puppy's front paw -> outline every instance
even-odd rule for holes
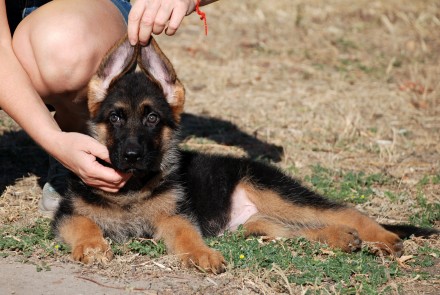
[[[185,266],[189,266],[193,265],[205,271],[210,271],[215,274],[221,273],[225,271],[225,265],[226,263],[221,253],[212,249],[208,247],[204,247],[202,248],[195,249],[187,253],[185,253],[182,258],[182,261]]]
[[[101,263],[102,264],[106,264],[113,258],[113,254],[110,247],[105,239],[101,239],[93,240],[88,240],[75,245],[72,252],[72,256],[75,261],[79,261],[85,264],[89,264],[95,262]]]

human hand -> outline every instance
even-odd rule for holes
[[[137,0],[133,5],[128,18],[128,37],[131,44],[134,45],[139,42],[142,45],[146,45],[152,33],[159,34],[165,30],[166,35],[174,35],[181,23],[184,17],[194,11],[196,4],[198,0]]]
[[[91,137],[80,133],[67,133],[61,132],[56,139],[57,147],[56,152],[52,154],[57,160],[67,168],[72,171],[88,185],[109,192],[116,192],[123,187],[131,175],[122,173],[108,167],[104,166],[97,161],[98,158],[110,163],[109,154],[107,148]]]

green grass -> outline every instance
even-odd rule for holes
[[[348,52],[355,49],[358,49],[358,46],[354,41],[342,38],[338,38],[338,39],[333,41],[332,44],[336,46],[339,49],[344,52]]]
[[[333,171],[327,168],[317,165],[312,168],[312,175],[304,177],[306,181],[311,184],[312,188],[327,197],[335,200],[357,204],[363,203],[369,200],[374,194],[373,188],[382,186],[393,182],[390,178],[382,174],[374,174],[368,175],[362,172],[350,172]],[[440,220],[440,203],[429,203],[422,192],[423,188],[428,185],[434,185],[440,183],[440,178],[439,174],[425,176],[419,181],[417,185],[419,192],[417,198],[417,212],[410,216],[409,223],[414,225],[426,227],[431,227],[434,221]],[[400,198],[396,193],[386,190],[383,195],[392,202],[397,202]]]
[[[425,175],[417,184],[417,192],[418,190],[417,199],[417,212],[410,216],[409,222],[414,225],[426,227],[431,227],[434,221],[440,220],[440,203],[429,203],[423,191],[425,187],[432,185],[438,185],[440,182],[440,173],[437,173],[433,175]]]
[[[349,254],[329,249],[323,244],[309,242],[301,238],[295,239],[283,239],[265,242],[257,238],[250,238],[246,239],[239,233],[228,233],[221,238],[208,239],[208,245],[221,251],[224,255],[230,266],[236,269],[246,269],[257,271],[264,267],[268,270],[277,267],[284,271],[290,283],[294,283],[298,285],[319,285],[326,289],[332,286],[339,294],[354,294],[361,289],[366,294],[377,294],[377,290],[385,284],[392,278],[402,275],[396,262],[388,259],[382,261],[364,249],[357,253]]]
[[[426,175],[417,183],[418,188],[422,188],[426,186],[427,185],[431,184],[433,185],[440,184],[440,173],[438,173],[434,175]]]
[[[426,227],[431,227],[434,221],[440,220],[440,203],[428,203],[426,197],[420,192],[417,201],[418,205],[418,209],[422,209],[420,211],[410,216],[409,222],[414,225]]]
[[[26,257],[30,257],[35,253],[36,249],[40,249],[41,255],[44,256],[53,256],[57,253],[65,254],[69,251],[66,246],[55,241],[50,226],[50,221],[46,219],[37,219],[33,225],[29,227],[16,227],[11,225],[0,227],[0,250],[3,251],[9,250],[10,251],[16,251],[21,253]],[[7,252],[2,252],[2,256],[7,256]]]
[[[213,238],[206,240],[209,246],[219,250],[223,253],[231,268],[238,269],[246,269],[257,272],[264,268],[269,271],[276,267],[283,270],[290,283],[306,286],[317,285],[322,288],[316,293],[363,294],[385,294],[392,291],[386,285],[395,278],[410,275],[414,276],[415,272],[408,273],[399,267],[396,261],[386,257],[380,258],[373,255],[364,247],[360,252],[349,254],[330,249],[325,244],[313,243],[301,238],[293,239],[282,239],[262,242],[260,238],[245,238],[239,231],[235,233],[226,233],[222,238]],[[431,248],[426,244],[420,256],[416,256],[411,266],[426,267],[433,266],[432,253],[438,254],[439,250]],[[421,276],[424,271],[419,271]]]
[[[374,195],[373,188],[376,185],[382,185],[389,181],[387,177],[381,174],[375,174],[367,175],[362,172],[343,172],[333,171],[318,165],[313,167],[312,176],[306,176],[305,180],[311,184],[314,189],[329,198],[341,201],[349,202],[357,204],[366,202],[370,196]]]
[[[367,66],[358,60],[344,59],[340,59],[338,65],[336,65],[336,70],[340,72],[346,72],[344,73],[352,72],[358,70],[362,71],[366,74],[373,74],[380,71],[379,70],[378,68],[372,67]]]
[[[155,241],[151,239],[134,239],[124,244],[126,245],[122,245],[131,252],[140,254],[141,255],[146,255],[152,258],[157,258],[161,256],[166,254],[166,249],[165,244],[161,241]],[[121,249],[121,245],[114,245],[112,248],[115,254],[123,255],[123,250]]]

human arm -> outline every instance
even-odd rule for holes
[[[64,165],[75,173],[88,184],[109,191],[117,191],[125,182],[128,176],[120,174],[110,168],[105,167],[96,162],[97,157],[108,161],[108,152],[106,148],[92,138],[83,134],[62,132],[55,120],[46,107],[42,99],[34,88],[28,75],[15,55],[6,15],[5,0],[0,0],[0,107],[20,125],[31,137],[37,143],[50,154]]]
[[[166,35],[174,35],[185,16],[191,13],[195,10],[196,5],[199,0],[182,0],[178,1],[174,0],[136,0],[130,12],[128,20],[128,36],[131,44],[134,45],[138,42],[143,45],[147,43],[152,33],[159,34],[165,30]],[[218,1],[216,0],[200,0],[200,6],[203,6]]]

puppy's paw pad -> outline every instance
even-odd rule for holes
[[[192,251],[184,256],[183,260],[183,264],[187,266],[193,265],[200,269],[204,271],[209,271],[215,274],[224,273],[225,269],[226,262],[221,253],[218,252],[209,248],[204,249],[199,249]]]
[[[393,255],[397,257],[400,257],[403,253],[403,247],[404,249],[403,241],[395,234],[391,232],[385,232],[387,233],[381,235],[377,239],[377,241],[373,241],[373,252],[374,252],[378,255],[380,255],[384,253],[387,254]]]
[[[359,236],[358,232],[355,230],[351,231],[349,231],[345,233],[345,237],[342,239],[345,240],[346,247],[345,248],[349,250],[346,252],[352,252],[360,249],[362,245],[362,241]]]
[[[353,252],[361,248],[362,242],[356,229],[347,226],[339,225],[329,226],[326,230],[326,236],[325,241],[332,247],[338,248],[346,252]]]
[[[75,261],[79,261],[85,264],[90,264],[96,262],[102,264],[106,264],[110,262],[113,258],[113,254],[107,242],[104,239],[96,241],[89,241],[83,242],[79,244],[74,247],[72,252],[72,256]]]

